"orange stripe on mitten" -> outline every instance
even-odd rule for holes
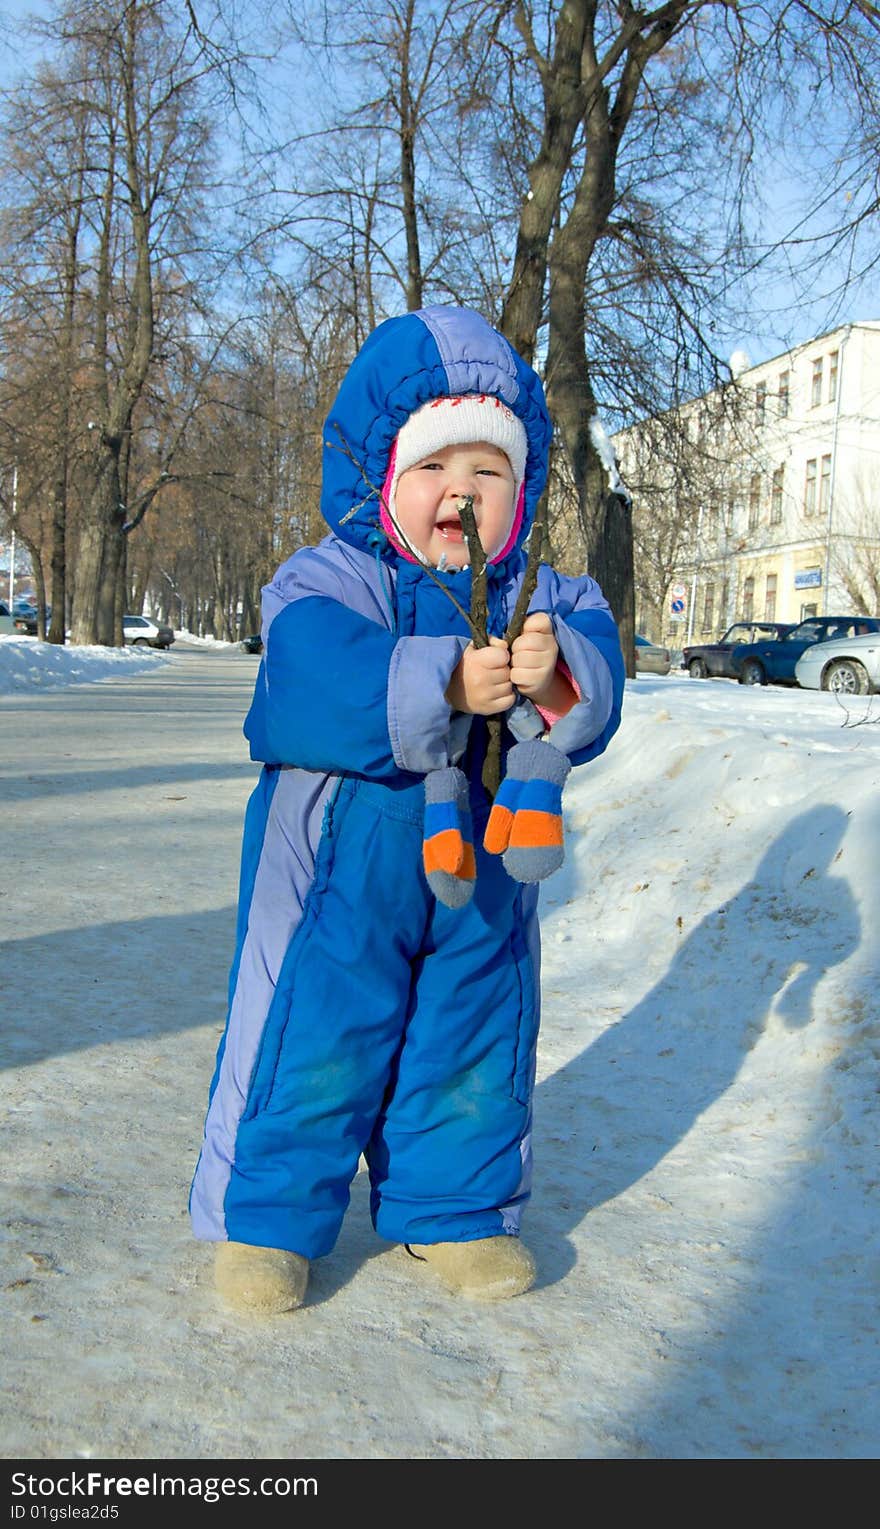
[[[569,759],[551,744],[542,739],[515,744],[508,755],[505,775],[493,803],[483,840],[487,853],[502,854],[505,868],[513,879],[528,883],[544,880],[563,863],[564,841],[562,811],[562,789],[571,767]]]
[[[506,804],[513,798],[513,792],[507,793],[506,801],[499,800],[507,782],[503,782],[493,804],[484,834],[483,844],[488,853],[501,854],[507,848],[514,819],[514,812],[511,806]]]
[[[428,882],[437,899],[449,907],[460,908],[468,902],[473,893],[476,871],[467,777],[456,767],[450,766],[427,774],[425,778],[425,807],[423,853],[423,864]]]

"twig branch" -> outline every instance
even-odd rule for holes
[[[510,644],[521,634],[530,601],[537,585],[537,576],[543,550],[546,524],[548,496],[546,490],[537,508],[530,534],[527,565],[512,617],[505,633],[505,640]]]
[[[855,719],[852,719],[849,708],[841,698],[841,694],[835,691],[835,699],[843,714],[844,719],[841,724],[841,728],[852,728],[867,725],[880,725],[880,716],[871,715],[871,709],[873,697],[869,697],[867,707],[863,715]]]
[[[479,647],[488,645],[488,617],[486,579],[487,559],[475,522],[472,496],[464,496],[459,502],[459,514],[470,554],[472,573],[471,617],[474,627],[479,626],[482,640],[474,639],[474,646]],[[509,646],[521,634],[529,603],[536,587],[544,535],[546,497],[539,506],[532,529],[527,565],[515,607],[504,638]],[[503,717],[496,715],[487,718],[487,747],[481,775],[483,786],[493,802],[500,784]]]
[[[459,498],[459,514],[470,561],[472,581],[470,615],[475,647],[484,647],[488,645],[487,557],[477,530],[473,506],[474,501],[472,494]]]
[[[476,526],[472,495],[466,495],[459,500],[459,514],[470,557],[472,573],[471,616],[473,625],[479,629],[479,637],[474,636],[474,647],[488,647],[487,557]],[[490,716],[486,718],[487,734],[487,745],[481,773],[482,784],[493,802],[500,783],[501,759],[502,721],[499,716]]]

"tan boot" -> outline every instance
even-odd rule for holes
[[[294,1252],[229,1241],[217,1244],[215,1251],[215,1288],[226,1304],[238,1311],[264,1316],[280,1314],[298,1308],[305,1298],[309,1269],[309,1260]]]
[[[524,1293],[533,1285],[537,1273],[534,1257],[517,1236],[501,1235],[465,1242],[448,1242],[431,1245],[406,1245],[414,1258],[424,1261],[433,1269],[450,1292],[468,1297],[490,1300],[502,1300]]]

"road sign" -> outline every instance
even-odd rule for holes
[[[685,617],[687,602],[687,593],[684,585],[676,583],[671,586],[670,593],[670,614],[673,619],[680,620]]]

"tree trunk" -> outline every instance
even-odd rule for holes
[[[687,5],[687,0],[671,0],[652,16],[626,6],[621,26],[599,60],[595,47],[596,6],[588,0],[567,0],[557,17],[552,58],[540,53],[524,7],[516,8],[516,24],[540,78],[545,103],[542,145],[529,170],[530,192],[521,212],[513,274],[504,305],[501,328],[522,355],[533,361],[546,284],[549,288],[549,330],[545,382],[550,413],[561,433],[575,489],[578,521],[587,553],[588,569],[601,585],[619,627],[629,674],[634,673],[634,568],[630,501],[611,490],[607,465],[601,460],[590,431],[598,414],[588,372],[584,292],[589,263],[614,207],[617,151],[635,103],[647,61],[665,45]],[[553,221],[559,218],[564,177],[570,171],[574,135],[581,124],[585,134],[583,167],[567,217],[549,244]],[[622,64],[613,105],[606,82]]]
[[[620,494],[605,490],[601,499],[600,523],[594,544],[591,572],[601,587],[618,625],[628,674],[635,675],[634,649],[635,611],[632,509],[630,501]]]
[[[51,643],[61,645],[66,641],[65,613],[67,586],[67,502],[70,456],[71,399],[74,384],[75,348],[75,322],[78,268],[79,234],[82,215],[83,170],[81,163],[77,168],[73,190],[74,194],[67,218],[63,274],[63,302],[60,353],[60,373],[61,405],[57,448],[58,456],[52,502],[52,549],[51,553],[52,613],[48,637]],[[84,128],[80,122],[79,132],[82,139]]]
[[[415,140],[417,119],[412,100],[410,85],[410,46],[413,22],[414,0],[408,0],[402,44],[400,92],[398,103],[399,120],[401,185],[407,258],[406,285],[407,311],[415,311],[422,306],[423,282],[422,278],[417,205],[416,201]]]
[[[142,19],[138,7],[130,6],[125,13],[123,43],[120,53],[121,124],[114,119],[109,123],[95,302],[96,332],[94,351],[100,370],[98,405],[103,415],[97,474],[80,543],[72,639],[74,643],[124,644],[118,603],[123,591],[116,585],[124,568],[125,481],[132,416],[148,375],[153,348],[154,318],[148,190],[139,154],[144,146],[137,108],[137,32]],[[110,315],[113,310],[114,286],[111,258],[115,225],[116,189],[115,158],[119,126],[122,130],[128,228],[136,258],[125,326],[117,328],[116,339],[124,334],[123,352],[114,383],[110,386]]]
[[[45,639],[45,621],[46,587],[39,543],[29,536],[19,526],[17,533],[20,540],[26,548],[30,557],[36,587],[35,592],[36,598],[38,630],[37,634],[41,639]]]
[[[51,585],[52,591],[52,609],[48,637],[50,643],[64,645],[66,638],[65,617],[67,574],[66,544],[68,458],[67,431],[70,425],[66,419],[61,422],[63,435],[59,445],[59,456],[52,500]]]
[[[570,166],[573,141],[583,109],[582,58],[585,38],[595,7],[586,0],[569,0],[558,13],[552,58],[541,56],[523,8],[517,8],[515,20],[530,57],[540,76],[544,101],[544,122],[541,148],[529,168],[529,193],[521,209],[513,271],[504,300],[500,328],[515,348],[527,361],[533,364],[538,333],[542,321],[550,235],[558,213],[563,179]]]
[[[77,564],[76,597],[70,636],[74,644],[116,645],[115,627],[115,580],[121,565],[122,520],[119,508],[120,492],[118,454],[111,443],[104,443],[96,481],[80,536]]]

